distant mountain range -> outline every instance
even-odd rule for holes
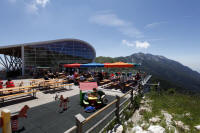
[[[101,56],[96,58],[96,62],[104,63],[105,62],[114,62],[119,61],[133,63],[140,63],[143,65],[142,66],[138,68],[140,69],[150,74],[151,74],[158,79],[167,81],[181,87],[194,92],[198,91],[199,93],[200,89],[200,73],[194,71],[188,67],[183,65],[180,63],[169,59],[163,56],[154,55],[150,54],[138,53],[136,53],[129,56],[123,57],[118,57],[114,58],[108,57],[103,57]]]

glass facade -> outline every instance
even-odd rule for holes
[[[55,69],[59,68],[59,65],[62,64],[81,63],[88,63],[93,62],[96,56],[96,53],[93,47],[87,43],[82,41],[76,40],[65,40],[67,41],[52,42],[44,44],[25,45],[24,48],[24,63],[25,73],[27,73],[33,70],[34,68],[39,67],[49,67]]]

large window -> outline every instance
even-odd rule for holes
[[[88,44],[81,41],[73,40],[72,41],[68,41],[58,42],[46,44],[28,45],[24,47],[24,57],[25,71],[27,72],[31,69],[35,68],[36,67],[52,67],[57,68],[61,64],[80,63],[87,63],[92,62],[95,58],[96,54],[93,48]]]

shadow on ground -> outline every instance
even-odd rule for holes
[[[4,103],[2,103],[0,104],[0,108],[3,107],[4,107],[16,104],[28,101],[36,99],[38,98],[36,98],[31,95],[26,95],[24,96],[17,97],[6,99],[5,99]]]
[[[20,128],[24,127],[24,130],[21,131],[21,133],[62,133],[69,129],[70,128],[75,125],[75,120],[74,116],[78,114],[82,114],[85,118],[91,115],[93,113],[88,113],[84,112],[84,108],[80,105],[80,99],[79,95],[75,95],[75,96],[70,97],[69,108],[65,111],[62,113],[58,113],[60,112],[59,107],[59,102],[57,101],[52,102],[32,108],[28,110],[28,118],[26,119],[24,118],[19,120],[19,126]],[[83,129],[84,131],[96,123],[107,114],[116,106],[114,105],[110,108],[109,108],[90,121],[90,122],[85,125],[84,125]],[[116,98],[113,96],[107,96],[107,97],[110,103],[112,101]],[[104,123],[100,125],[99,129],[95,129],[94,133],[95,132],[98,132],[100,128],[104,127],[106,123],[105,121]]]

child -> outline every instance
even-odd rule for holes
[[[62,94],[60,97],[60,105],[59,105],[61,109],[62,107],[63,111],[67,110],[67,102],[69,102],[69,97],[65,98],[63,96]]]

